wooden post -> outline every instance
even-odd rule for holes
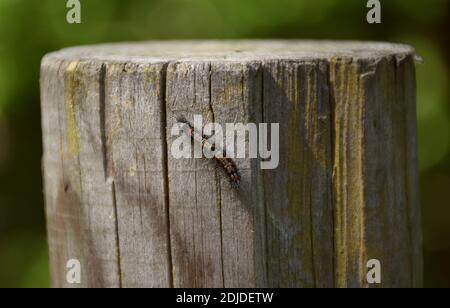
[[[49,54],[42,61],[41,85],[45,191],[52,280],[54,287],[417,287],[422,283],[421,233],[417,162],[414,51],[409,46],[374,43],[275,41],[201,42],[160,42],[72,48]],[[180,114],[191,120],[194,114],[202,115],[208,121],[219,123],[280,123],[280,163],[275,170],[260,170],[260,159],[236,159],[243,178],[240,190],[231,188],[226,177],[207,159],[175,159],[171,154],[171,128]],[[77,259],[81,266],[81,284],[70,284],[67,280],[67,261]],[[373,259],[381,261],[381,284],[368,284],[368,261]]]

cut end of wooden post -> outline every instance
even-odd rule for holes
[[[370,42],[297,41],[167,41],[160,42],[112,44],[69,48],[49,54],[42,60],[41,83],[42,122],[44,143],[44,176],[49,243],[53,286],[58,287],[399,287],[421,286],[422,281],[421,229],[418,190],[414,49],[405,45]],[[277,168],[265,170],[261,169],[262,158],[241,158],[233,160],[240,175],[240,190],[230,187],[228,177],[210,159],[175,158],[172,151],[176,140],[171,127],[181,118],[191,121],[195,115],[201,115],[205,122],[255,124],[279,124]],[[67,279],[67,262],[74,259],[81,262],[81,284],[73,285]],[[378,263],[382,281],[376,278]],[[224,161],[221,169],[230,167]]]

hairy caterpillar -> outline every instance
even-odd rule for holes
[[[215,145],[210,143],[207,137],[201,133],[197,132],[191,123],[183,117],[177,118],[177,122],[182,124],[187,125],[188,130],[187,131],[192,140],[201,144],[205,148],[207,148],[213,152],[220,151],[221,150],[223,154],[223,157],[219,157],[215,156],[212,158],[221,169],[225,171],[230,180],[230,183],[233,188],[238,188],[241,181],[241,177],[237,166],[233,159],[227,157],[225,149],[216,149]]]

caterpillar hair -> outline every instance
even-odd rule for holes
[[[237,166],[233,159],[227,157],[225,150],[221,150],[223,154],[221,158],[216,155],[212,158],[215,162],[227,175],[230,181],[231,186],[236,189],[239,188],[241,181],[241,177]],[[203,148],[209,148],[212,152],[220,151],[220,149],[216,149],[215,145],[210,143],[207,137],[201,133],[197,132],[191,123],[181,116],[177,118],[177,122],[187,125],[189,129],[188,132],[190,136],[193,141],[198,142],[202,144]]]

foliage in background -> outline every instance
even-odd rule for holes
[[[382,1],[383,13],[383,25],[368,25],[365,21],[366,1],[358,0],[339,1],[335,0],[149,0],[82,0],[82,25],[70,25],[65,22],[66,9],[64,0],[0,0],[0,286],[36,287],[49,285],[40,161],[42,153],[40,130],[39,89],[39,61],[45,53],[68,46],[106,42],[163,39],[289,38],[375,40],[392,41],[412,44],[427,62],[418,65],[418,108],[422,197],[425,232],[426,286],[450,286],[450,201],[448,189],[450,185],[450,144],[449,71],[447,31],[449,27],[449,0],[396,0]]]

